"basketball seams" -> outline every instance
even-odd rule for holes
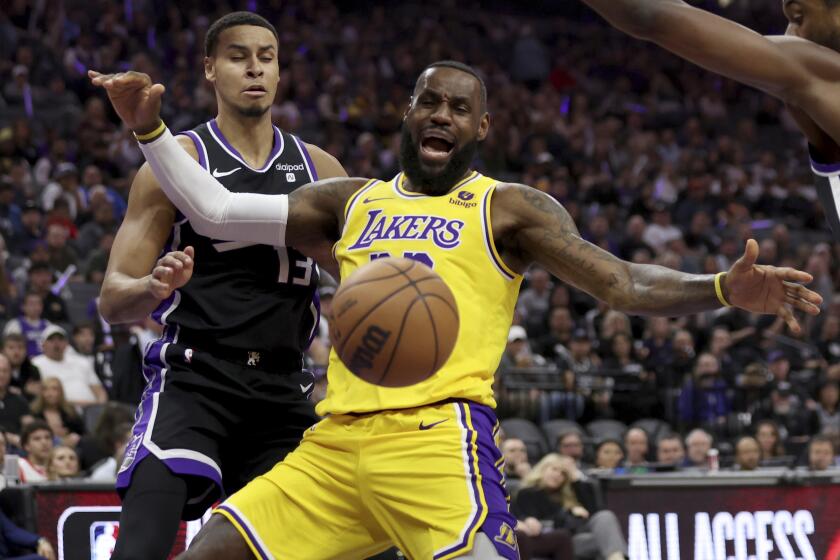
[[[407,306],[403,315],[401,324],[389,358],[387,366],[379,379],[375,384],[382,385],[385,378],[389,372],[392,364],[399,348],[399,344],[407,322],[409,318],[411,310],[416,303],[422,299],[422,294],[414,298]]]
[[[436,275],[429,275],[418,280],[405,284],[398,289],[384,297],[366,312],[357,322],[347,334],[342,336],[342,342],[341,346],[337,348],[339,355],[343,354],[347,341],[359,326],[375,311],[383,304],[385,303],[407,288],[414,286],[414,283],[420,283],[429,280],[434,280],[438,278]],[[356,285],[354,282],[351,287]],[[414,288],[420,293],[418,289]]]

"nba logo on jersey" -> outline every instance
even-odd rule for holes
[[[91,547],[91,560],[109,560],[113,553],[119,531],[119,522],[113,521],[99,521],[92,524],[90,529]]]
[[[287,182],[295,182],[296,180],[296,175],[293,173],[290,172],[286,174],[286,178]]]

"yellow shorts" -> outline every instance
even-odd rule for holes
[[[513,529],[516,520],[509,513],[502,471],[502,458],[497,445],[498,424],[491,408],[469,402],[450,402],[408,410],[382,412],[358,417],[346,415],[328,417],[307,431],[299,447],[265,475],[258,477],[219,506],[215,512],[226,517],[237,528],[258,559],[309,560],[364,559],[395,545],[413,560],[452,559],[471,551],[477,531],[484,531],[504,558],[518,560],[518,551]]]

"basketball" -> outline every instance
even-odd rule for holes
[[[434,374],[448,359],[456,342],[459,326],[459,317],[455,300],[448,286],[431,268],[414,260],[399,258],[381,258],[358,269],[343,282],[334,297],[331,336],[338,355],[348,368],[359,377],[371,383],[385,387],[401,387],[419,383]]]

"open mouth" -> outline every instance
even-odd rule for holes
[[[426,159],[437,160],[443,160],[448,159],[456,145],[450,139],[446,138],[439,134],[431,133],[422,138],[420,145],[420,150]]]

